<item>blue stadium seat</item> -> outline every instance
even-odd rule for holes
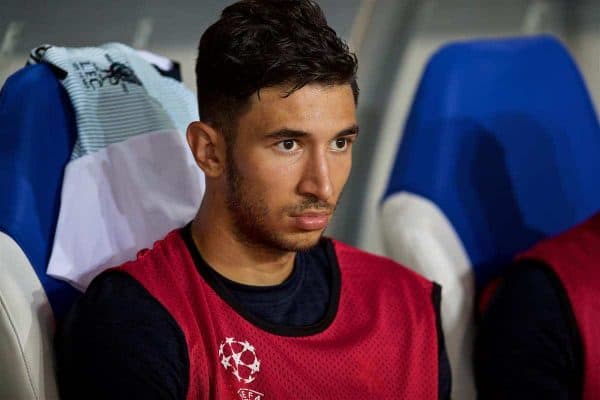
[[[46,268],[52,247],[55,227],[58,215],[63,172],[71,154],[76,137],[75,115],[67,94],[49,66],[39,64],[25,67],[7,79],[0,93],[0,269],[2,276],[0,283],[0,397],[15,399],[28,398],[45,399],[57,398],[53,373],[52,338],[55,321],[61,319],[79,293],[69,285],[46,275]]]
[[[543,238],[559,233],[589,217],[600,208],[600,131],[597,116],[581,75],[569,54],[559,41],[549,35],[521,38],[477,40],[449,44],[438,51],[431,59],[424,72],[408,118],[382,206],[382,222],[386,246],[394,257],[445,286],[442,310],[449,350],[458,389],[472,383],[460,374],[470,365],[471,314],[475,292],[498,273],[513,256]]]

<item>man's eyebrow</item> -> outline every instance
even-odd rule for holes
[[[291,139],[304,137],[309,136],[309,133],[304,131],[289,129],[285,128],[274,132],[266,134],[264,138],[273,139]]]
[[[355,125],[341,131],[335,135],[335,138],[338,138],[346,136],[354,135],[358,135],[359,133],[359,129],[358,125],[355,124]]]
[[[277,131],[266,134],[264,138],[273,139],[293,139],[305,137],[310,136],[310,133],[303,131],[291,129],[284,128]],[[341,131],[336,134],[334,138],[344,137],[345,136],[356,135],[359,133],[359,129],[357,125],[352,125],[352,126]]]

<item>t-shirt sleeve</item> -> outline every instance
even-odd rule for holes
[[[564,290],[555,275],[542,263],[535,261],[524,261],[511,267],[490,302],[480,321],[475,349],[476,361],[476,376],[478,391],[481,399],[581,399],[582,365],[581,344],[573,315]]]
[[[179,399],[185,399],[188,387],[189,363],[185,338],[181,329],[164,307],[156,300],[133,277],[121,272],[113,271],[101,275],[93,281],[83,297],[74,305],[57,334],[56,341],[58,381],[62,399]]]

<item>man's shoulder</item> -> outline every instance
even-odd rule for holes
[[[367,272],[377,274],[379,278],[396,280],[400,279],[431,289],[432,282],[416,272],[397,262],[387,257],[368,252],[347,244],[334,239],[330,239],[334,248],[339,262],[347,266]]]
[[[175,229],[166,234],[162,239],[155,241],[151,247],[146,247],[138,250],[134,258],[111,268],[104,272],[110,272],[117,271],[126,272],[133,269],[141,268],[146,265],[153,264],[157,262],[164,262],[166,258],[170,260],[171,256],[185,254],[186,250],[186,245],[182,235],[185,227]]]
[[[121,304],[127,304],[132,307],[136,307],[138,304],[144,308],[147,307],[148,302],[151,302],[152,297],[143,286],[135,278],[116,267],[103,272],[94,279],[88,287],[78,306],[83,306],[87,309],[97,309],[102,308],[109,309],[114,307],[116,311],[122,311]]]
[[[441,295],[441,290],[440,286],[402,265],[387,257],[370,253],[340,242],[332,240],[340,267],[342,285],[350,285],[350,291],[356,294],[355,302],[358,297],[372,304],[388,304],[393,309],[398,309],[428,317],[422,320],[434,321],[428,318],[439,314],[438,305]]]
[[[165,340],[170,340],[175,336],[178,341],[182,337],[181,329],[167,309],[139,282],[133,276],[118,270],[110,270],[103,273],[94,279],[84,294],[71,309],[63,327],[63,331],[78,332],[96,332],[107,338],[134,338],[139,327],[152,327],[152,331],[165,333]]]

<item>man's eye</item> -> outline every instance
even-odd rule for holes
[[[331,145],[333,150],[339,151],[344,150],[348,147],[349,140],[346,138],[337,138],[332,141]]]
[[[289,139],[288,140],[284,140],[278,143],[277,143],[276,147],[280,150],[285,152],[289,152],[295,150],[297,146],[297,142],[295,140]]]

